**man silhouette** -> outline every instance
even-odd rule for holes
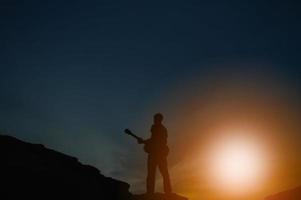
[[[151,137],[146,140],[138,140],[139,143],[143,143],[148,146],[148,150],[146,150],[148,154],[147,165],[147,173],[146,188],[148,194],[154,194],[155,182],[156,170],[157,166],[163,178],[164,191],[166,194],[170,194],[172,192],[169,174],[168,170],[167,157],[169,150],[167,144],[167,136],[168,138],[167,130],[162,123],[163,119],[163,115],[160,113],[154,114],[154,122],[151,128]]]

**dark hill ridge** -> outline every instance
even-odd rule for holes
[[[293,189],[281,192],[277,194],[267,197],[266,200],[301,200],[301,186],[300,186],[298,187],[297,187]]]
[[[157,194],[151,197],[143,195],[132,195],[129,191],[129,184],[110,178],[103,176],[97,168],[87,165],[82,164],[75,158],[44,147],[43,145],[24,142],[13,137],[0,135],[0,198],[3,199],[53,199],[81,199],[90,200],[94,199],[131,200],[147,200],[151,198],[153,200],[161,200],[165,199],[172,200],[186,200],[176,195],[168,197]]]
[[[157,194],[149,195],[144,194],[140,195],[134,195],[134,199],[132,200],[188,200],[188,199],[178,195],[174,194],[167,195],[159,193],[155,193]]]

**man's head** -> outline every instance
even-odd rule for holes
[[[154,124],[161,124],[163,120],[164,117],[163,116],[161,113],[158,113],[154,115]]]

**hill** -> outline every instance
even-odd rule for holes
[[[273,195],[270,196],[265,199],[266,200],[301,200],[301,186],[300,186],[298,187],[297,187],[293,189],[281,192],[277,194]]]
[[[130,184],[102,175],[98,169],[92,166],[82,164],[76,158],[47,148],[40,144],[33,144],[22,141],[10,136],[0,135],[0,165],[1,189],[0,198],[3,199],[79,199],[91,200],[95,199],[126,200],[185,200],[185,198],[176,195],[168,196],[161,194],[151,195],[134,195],[129,192]]]

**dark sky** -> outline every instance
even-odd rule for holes
[[[269,78],[264,79],[271,74],[280,81],[279,85],[291,88],[293,101],[297,102],[300,98],[301,77],[300,56],[301,49],[300,2],[291,0],[283,1],[254,0],[250,1],[147,1],[23,1],[3,0],[0,5],[0,129],[25,140],[40,143],[78,157],[84,162],[96,165],[107,175],[125,177],[123,168],[134,168],[144,164],[142,157],[138,164],[126,163],[129,149],[137,151],[136,147],[125,147],[132,142],[125,136],[120,136],[124,128],[133,126],[142,136],[147,136],[153,113],[160,111],[167,115],[167,124],[173,127],[174,112],[168,106],[174,103],[177,97],[184,99],[183,94],[174,91],[189,91],[193,94],[207,84],[208,76],[218,81],[220,76],[225,76],[252,84],[258,76],[268,82]]]

